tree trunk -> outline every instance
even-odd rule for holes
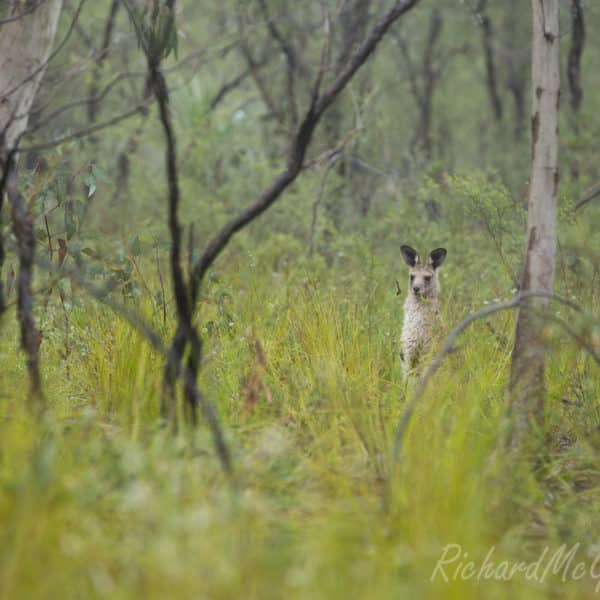
[[[27,356],[27,364],[30,380],[30,396],[41,398],[41,382],[38,364],[41,338],[33,317],[32,279],[35,245],[32,215],[17,187],[16,150],[20,138],[27,127],[30,110],[50,55],[62,6],[62,0],[48,0],[35,4],[30,0],[26,2],[13,0],[8,14],[15,19],[0,27],[0,165],[2,172],[0,183],[0,211],[5,189],[11,202],[13,230],[16,238],[19,263],[18,288],[18,308],[17,312],[21,333],[21,345]],[[4,257],[3,242],[0,234],[0,271]],[[2,288],[0,284],[0,314],[5,307]]]
[[[2,26],[0,30],[0,131],[6,131],[4,141],[7,148],[12,148],[15,142],[27,127],[29,112],[39,85],[45,71],[46,63],[50,55],[63,0],[46,0],[31,12]],[[30,2],[13,0],[9,14],[15,16],[27,12]]]
[[[514,109],[514,124],[513,129],[515,142],[520,142],[523,138],[525,132],[526,110],[526,82],[527,74],[526,61],[521,58],[520,43],[525,43],[524,37],[521,33],[521,12],[522,4],[521,0],[511,0],[506,11],[506,19],[504,23],[504,51],[506,59],[506,85],[513,99]]]
[[[420,144],[420,148],[424,154],[424,158],[428,164],[433,159],[432,122],[433,100],[436,85],[439,73],[434,69],[434,61],[436,57],[436,47],[442,33],[443,23],[439,7],[434,7],[432,10],[427,41],[423,57],[422,70],[422,90],[420,106],[419,105],[420,113],[416,136],[416,143]]]
[[[558,177],[558,111],[560,82],[559,63],[559,0],[532,0],[533,18],[532,61],[532,117],[531,124],[532,146],[530,186],[528,205],[527,245],[525,253],[521,289],[551,292],[555,267],[556,235],[556,204]],[[544,380],[545,347],[543,331],[544,321],[539,315],[549,300],[531,298],[521,305],[517,321],[515,343],[513,351],[510,382],[512,426],[510,440],[511,446],[520,446],[526,440],[533,420],[541,418],[545,393]]]
[[[585,41],[585,30],[582,0],[572,0],[571,9],[572,21],[571,44],[568,59],[568,79],[570,95],[570,105],[573,113],[578,114],[580,110],[583,94],[581,79],[580,65]]]
[[[501,98],[498,90],[494,43],[494,36],[493,27],[487,11],[487,0],[479,0],[476,10],[476,15],[480,22],[485,60],[487,89],[490,102],[496,121],[502,121],[503,108]]]
[[[571,13],[572,21],[571,46],[569,50],[567,70],[570,98],[570,106],[572,111],[571,120],[573,134],[578,137],[579,131],[579,118],[582,100],[583,100],[583,91],[581,79],[581,59],[585,43],[585,28],[583,7],[582,0],[571,0]],[[576,153],[572,153],[570,169],[572,177],[577,180],[579,174],[579,168]]]

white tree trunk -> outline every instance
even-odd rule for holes
[[[10,149],[27,127],[29,112],[39,85],[45,71],[47,61],[51,51],[62,6],[62,0],[45,0],[35,10],[15,20],[0,26],[0,133],[5,132],[4,145]],[[30,10],[32,0],[12,0],[10,9],[4,17],[16,17]]]
[[[557,238],[556,229],[556,205],[558,178],[558,112],[560,83],[559,66],[559,0],[532,0],[533,26],[532,55],[532,119],[531,123],[532,147],[530,183],[528,206],[527,244],[525,254],[521,289],[551,292],[553,284]],[[527,436],[532,419],[541,416],[544,398],[544,371],[545,345],[543,333],[544,322],[539,316],[539,311],[547,305],[548,299],[531,298],[519,311],[512,361],[510,386],[511,390],[512,440],[517,446]]]

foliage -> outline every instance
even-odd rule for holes
[[[387,39],[314,136],[304,172],[275,206],[234,239],[206,277],[195,318],[205,344],[199,387],[216,406],[231,446],[238,487],[233,492],[220,471],[205,426],[171,435],[160,426],[159,408],[164,360],[130,325],[87,294],[81,279],[149,322],[166,342],[173,335],[175,310],[170,285],[163,142],[154,107],[95,135],[21,158],[20,188],[32,213],[39,256],[58,269],[36,269],[36,316],[42,329],[41,365],[48,410],[37,420],[23,406],[26,375],[15,323],[15,240],[1,215],[8,256],[1,273],[10,309],[0,322],[0,597],[5,598],[492,598],[593,597],[596,580],[563,581],[557,572],[538,585],[517,574],[510,582],[430,579],[445,544],[458,543],[479,565],[493,546],[495,561],[536,560],[546,547],[580,544],[577,557],[590,564],[598,553],[600,370],[557,321],[549,325],[545,451],[533,464],[516,464],[497,447],[505,412],[514,316],[506,312],[471,326],[450,354],[416,410],[397,470],[392,472],[391,456],[394,428],[412,387],[402,383],[398,356],[405,274],[398,247],[407,242],[424,252],[441,245],[449,249],[441,274],[443,317],[447,330],[484,304],[511,296],[520,279],[529,147],[527,137],[514,136],[511,91],[503,88],[504,122],[492,122],[488,109],[477,24],[468,2],[440,1],[445,24],[440,45],[454,59],[442,73],[433,105],[433,160],[428,164],[410,149],[416,115],[396,38]],[[124,10],[117,18],[113,45],[101,69],[78,74],[76,66],[87,51],[82,32],[100,41],[109,2],[89,3],[63,52],[73,78],[64,82],[59,69],[48,71],[33,113],[80,98],[91,83],[106,85],[119,73],[125,74],[101,102],[99,121],[144,98],[145,63],[135,43],[150,43],[162,59],[171,53],[180,61],[164,69],[178,144],[185,266],[228,219],[254,200],[285,164],[286,130],[267,106],[250,73],[213,107],[221,88],[249,68],[239,49],[241,20],[271,96],[287,108],[285,62],[263,19],[260,3],[225,0],[219,3],[179,3],[177,15],[163,2],[136,3],[136,32]],[[585,307],[584,317],[554,306],[552,312],[598,352],[600,348],[600,250],[598,205],[575,212],[574,201],[598,178],[597,151],[599,72],[589,67],[598,42],[590,37],[584,58],[585,101],[578,135],[563,113],[563,175],[559,183],[559,245],[555,290]],[[265,5],[312,74],[323,47],[322,3],[305,1],[291,12],[283,1]],[[511,31],[503,3],[488,3],[498,34],[498,61],[528,53],[527,24]],[[76,106],[28,135],[31,145],[88,126],[85,106]],[[416,59],[424,47],[431,13],[424,2],[399,29]],[[312,82],[301,67],[296,81],[299,110],[305,109]],[[341,23],[332,18],[332,66],[342,37]],[[331,148],[344,140],[343,158],[326,173]],[[384,510],[383,487],[389,477],[394,483],[390,505]],[[590,32],[599,12],[589,6]]]

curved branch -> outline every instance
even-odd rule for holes
[[[255,202],[228,222],[221,230],[207,245],[202,255],[194,266],[191,284],[193,304],[196,299],[198,289],[207,271],[235,233],[259,216],[272,205],[293,182],[301,171],[303,160],[315,129],[322,116],[358,70],[372,54],[387,31],[398,18],[417,4],[418,0],[397,0],[395,4],[379,19],[367,37],[350,58],[339,74],[324,92],[319,96],[319,83],[325,68],[322,64],[315,83],[311,103],[290,143],[288,163],[286,167],[264,191]]]
[[[189,281],[190,303],[192,312],[196,303],[201,284],[209,268],[227,245],[234,234],[258,217],[270,207],[295,180],[303,168],[304,159],[313,134],[323,114],[349,82],[357,71],[372,54],[385,34],[399,17],[417,4],[418,0],[396,0],[395,4],[380,18],[362,43],[351,56],[338,75],[321,96],[320,90],[329,54],[329,35],[326,35],[321,57],[321,62],[312,87],[311,101],[296,131],[289,142],[287,166],[262,193],[256,201],[228,222],[209,242],[200,258],[194,265]],[[179,367],[188,341],[185,326],[180,322],[173,339],[169,355],[170,359],[165,372],[166,382]],[[199,359],[193,347],[188,363],[188,369],[195,371]],[[325,19],[326,31],[329,27],[329,19]]]
[[[37,266],[51,273],[62,276],[66,276],[77,281],[78,286],[98,301],[107,306],[116,314],[125,320],[134,329],[143,336],[150,345],[164,357],[168,357],[168,350],[165,346],[161,337],[149,323],[139,315],[139,312],[130,309],[111,298],[109,294],[110,289],[99,288],[89,283],[82,275],[78,268],[69,269],[62,266],[58,268],[47,259],[36,257],[35,261]],[[235,485],[233,468],[227,446],[214,408],[210,402],[203,397],[197,389],[195,383],[195,378],[185,366],[179,374],[186,386],[189,386],[192,391],[196,404],[200,406],[211,431],[213,439],[214,448],[223,470],[231,484]]]
[[[595,198],[600,196],[600,182],[598,182],[587,191],[576,203],[573,210],[578,210]]]
[[[420,379],[410,401],[405,408],[396,430],[393,455],[393,464],[397,463],[400,453],[404,435],[416,405],[423,395],[430,380],[436,373],[440,367],[443,360],[452,350],[455,342],[464,330],[472,323],[487,316],[504,310],[518,308],[524,299],[532,297],[543,298],[559,302],[581,313],[585,312],[580,306],[567,298],[551,292],[530,290],[521,292],[508,301],[493,304],[489,305],[478,311],[469,315],[454,328],[446,338],[441,349]],[[582,345],[599,365],[600,357],[589,344]],[[565,322],[562,326],[581,343],[579,338]]]
[[[108,120],[87,128],[80,130],[57,139],[53,141],[27,146],[23,148],[19,148],[19,152],[26,153],[48,149],[78,139],[82,138],[94,132],[110,127],[136,115],[141,114],[144,108],[148,106],[151,100],[147,100],[140,103],[131,110],[116,116]]]

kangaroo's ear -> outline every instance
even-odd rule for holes
[[[416,250],[411,247],[406,245],[401,245],[401,254],[405,262],[409,267],[413,267],[419,262],[419,258]]]
[[[436,269],[440,267],[443,263],[445,259],[447,252],[445,248],[437,248],[430,253],[429,261],[433,268]]]

